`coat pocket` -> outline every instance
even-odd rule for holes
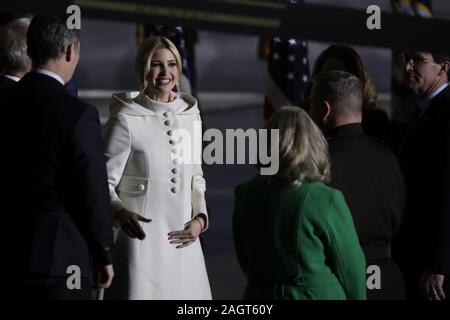
[[[121,180],[117,188],[120,192],[126,194],[127,197],[135,197],[144,196],[147,194],[149,187],[149,180],[148,178],[144,178],[131,176],[124,176],[126,175],[122,176]]]
[[[122,202],[127,209],[143,216],[149,218],[146,214],[145,210],[146,206],[147,193],[149,189],[149,179],[145,178],[123,175],[120,182],[117,188],[119,197]]]

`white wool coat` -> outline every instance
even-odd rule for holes
[[[200,115],[196,99],[186,93],[174,93],[175,99],[167,104],[152,100],[144,94],[131,92],[114,94],[112,99],[110,116],[104,130],[110,195],[114,212],[124,207],[152,220],[150,223],[139,222],[146,233],[145,240],[131,239],[123,232],[117,229],[114,253],[115,277],[112,286],[105,293],[105,298],[128,299],[212,299],[202,248],[198,239],[188,247],[176,249],[176,245],[169,243],[168,232],[184,229],[185,224],[200,213],[207,215],[204,193],[205,183],[200,163],[189,163],[173,156],[180,153],[183,145],[176,134],[180,128],[191,134],[191,141],[196,140],[196,146],[200,146],[195,152],[197,159],[201,159],[201,131]]]

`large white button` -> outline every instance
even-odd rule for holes
[[[170,113],[166,111],[166,112],[163,113],[163,116],[167,118],[168,116],[169,118]]]
[[[178,181],[178,179],[174,177],[174,178],[171,179],[172,184],[173,183],[177,183]]]
[[[170,126],[171,125],[171,121],[169,120],[167,120],[163,123],[167,126]]]
[[[174,187],[170,189],[172,193],[176,193],[177,191],[177,189],[178,188]]]
[[[171,170],[173,174],[175,174],[179,173],[179,169],[178,168],[174,168]]]
[[[180,164],[181,162],[182,161],[178,158],[174,158],[176,159],[173,159],[172,163],[176,165]]]
[[[144,191],[145,189],[145,188],[144,184],[139,184],[138,187],[139,192],[140,191]]]
[[[166,133],[168,134],[166,135],[172,136],[173,135],[173,131],[172,130],[168,130]]]

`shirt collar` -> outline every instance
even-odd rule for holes
[[[430,104],[432,99],[436,96],[447,87],[448,87],[449,83],[445,83],[442,85],[437,89],[428,95],[424,98],[419,101],[418,105],[421,111],[421,115],[424,114],[424,113]]]
[[[43,69],[37,68],[33,70],[34,72],[46,75],[52,78],[53,78],[59,82],[64,86],[65,84],[63,79],[62,78],[62,77],[55,73],[45,69]]]
[[[0,75],[7,78],[12,80],[16,82],[17,82],[21,79],[20,78],[14,75],[6,74],[1,73]]]

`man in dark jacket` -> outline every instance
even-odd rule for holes
[[[3,216],[4,230],[7,226],[14,236],[9,239],[2,239],[3,254],[8,256],[7,273],[7,289],[1,293],[11,297],[55,299],[90,299],[94,271],[100,274],[97,284],[104,289],[110,285],[113,275],[111,260],[112,234],[112,222],[103,145],[101,139],[99,118],[95,108],[68,94],[63,85],[72,77],[79,59],[79,30],[68,30],[64,16],[35,16],[30,24],[27,37],[28,53],[32,60],[33,70],[26,75],[7,98],[4,110],[7,119],[19,119],[6,141],[8,155],[2,159],[6,162],[5,174],[7,190],[5,199],[13,209]]]
[[[405,275],[409,299],[418,299],[420,295],[423,299],[436,300],[450,299],[450,158],[450,89],[448,85],[448,76],[450,61],[450,55],[422,51],[405,54],[405,84],[418,96],[418,103],[412,123],[400,149],[400,158],[407,185],[407,205],[404,224],[398,238],[397,254],[400,265]]]
[[[405,299],[403,278],[396,264],[391,260],[390,251],[391,240],[399,229],[404,207],[405,188],[403,178],[395,156],[384,142],[375,138],[365,135],[361,126],[362,112],[362,84],[360,80],[346,72],[340,71],[329,71],[317,74],[313,79],[312,89],[310,101],[310,111],[313,118],[324,130],[328,139],[331,162],[331,172],[332,180],[330,185],[342,191],[351,212],[360,241],[366,257],[368,269],[367,296],[369,300],[382,299]]]

